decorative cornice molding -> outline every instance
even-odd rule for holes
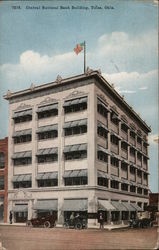
[[[62,78],[59,74],[56,79],[56,83],[60,84],[62,82]]]
[[[86,93],[82,91],[74,90],[76,91],[74,91],[68,95],[65,99],[67,99],[81,96],[86,95]]]
[[[32,108],[32,106],[30,105],[26,105],[25,103],[21,103],[15,110],[16,111],[28,109]]]
[[[87,67],[85,74],[87,75],[91,75],[93,71],[91,68]]]
[[[18,190],[14,193],[13,198],[13,199],[17,200],[21,200],[30,199],[32,198],[32,194],[31,193],[20,189],[21,190]]]
[[[35,88],[35,84],[33,82],[30,86],[30,90],[33,91]]]
[[[37,105],[42,105],[54,103],[58,101],[59,100],[49,97],[47,97]]]

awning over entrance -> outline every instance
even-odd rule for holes
[[[122,204],[126,207],[128,211],[136,211],[136,210],[131,204],[127,202],[123,202]]]
[[[113,206],[114,208],[115,206],[116,211],[128,211],[128,210],[123,204],[118,201],[111,201],[111,203]]]
[[[143,209],[136,204],[135,203],[131,203],[131,204],[135,209],[137,211],[143,211]]]
[[[50,200],[52,199],[48,200],[38,200],[34,206],[33,205],[33,209],[37,210],[50,211],[57,211],[58,209],[58,201],[59,200],[55,199]]]
[[[116,209],[111,203],[110,201],[106,200],[98,200],[98,210],[109,211],[115,211]]]
[[[58,104],[56,103],[54,104],[48,105],[46,106],[38,107],[37,113],[38,113],[51,110],[57,110],[58,108]]]
[[[57,179],[58,177],[58,173],[56,172],[49,172],[47,173],[38,173],[37,178],[35,179],[40,180],[44,180],[53,179]]]
[[[88,200],[86,199],[66,199],[68,200],[64,200],[64,202],[62,208],[63,211],[84,211],[88,210]]]
[[[28,210],[28,205],[24,204],[25,205],[21,204],[17,205],[19,204],[15,205],[13,208],[13,212],[27,212]]]

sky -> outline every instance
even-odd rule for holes
[[[150,146],[149,151],[150,159],[149,163],[150,177],[150,188],[152,192],[158,192],[158,146],[154,139],[158,134],[158,39],[157,35],[158,31],[158,6],[157,1],[151,0],[144,1],[126,0],[100,0],[52,1],[0,1],[0,113],[2,118],[0,124],[0,139],[8,135],[8,102],[2,98],[8,89],[12,92],[28,88],[32,83],[38,85],[56,80],[57,75],[61,75],[63,78],[72,76],[83,73],[83,51],[77,56],[73,50],[77,43],[86,42],[86,63],[92,70],[101,69],[103,75],[109,83],[114,84],[115,88],[125,99],[152,129],[149,139]]]

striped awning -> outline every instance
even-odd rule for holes
[[[44,149],[39,149],[36,155],[38,156],[43,155],[47,155],[58,154],[58,148],[48,148]]]
[[[99,171],[97,171],[97,176],[103,178],[109,178],[109,175],[106,173],[102,171],[97,170]]]
[[[112,175],[110,177],[111,180],[115,180],[116,181],[121,182],[121,181],[118,176]]]
[[[108,131],[110,130],[106,127],[107,126],[102,123],[98,121],[97,125],[99,128],[103,128],[104,130]]]
[[[121,183],[130,184],[129,180],[122,178],[121,179]]]
[[[58,209],[58,200],[56,199],[50,199],[46,200],[37,200],[37,201],[33,207],[34,210],[51,211],[57,211]]]
[[[24,175],[17,175],[13,176],[12,181],[12,182],[16,182],[27,181],[31,181],[32,179],[32,178],[31,174],[26,174]]]
[[[137,211],[142,211],[144,210],[135,203],[131,203],[131,204],[135,209]]]
[[[116,209],[111,203],[110,201],[106,200],[98,200],[98,210],[109,211],[115,211]]]
[[[126,207],[128,211],[136,211],[134,207],[129,203],[127,202],[122,202],[122,204]]]
[[[87,126],[87,119],[81,119],[83,120],[79,120],[67,122],[64,124],[63,128],[69,128],[83,126]]]
[[[83,98],[79,98],[71,100],[65,101],[64,105],[62,106],[65,107],[78,104],[83,103],[87,103],[87,97],[81,97]]]
[[[24,204],[25,205],[21,204],[17,205],[19,204],[15,205],[13,208],[13,212],[27,212],[28,210],[28,205]]]
[[[62,207],[62,211],[87,211],[88,209],[88,200],[86,199],[67,199],[67,200],[65,199]]]
[[[38,107],[37,112],[38,113],[51,110],[57,110],[58,108],[58,104],[56,103],[54,104],[44,106]]]
[[[63,152],[65,153],[79,151],[86,151],[87,149],[87,144],[77,144],[73,145],[69,145],[64,147],[64,151]]]
[[[118,201],[111,201],[111,203],[113,206],[113,208],[114,206],[116,210],[119,211],[128,211],[128,210],[123,204]]]
[[[37,177],[35,178],[38,180],[42,180],[57,179],[58,177],[58,172],[46,172],[44,173],[38,173]]]
[[[30,110],[18,111],[20,112],[14,112],[12,119],[13,117],[13,119],[19,117],[25,116],[28,115],[32,115],[32,109],[28,109]]]
[[[14,132],[12,137],[17,137],[25,135],[31,135],[32,133],[32,129],[26,129],[28,130],[23,130]]]
[[[110,154],[107,149],[103,148],[102,146],[98,145],[97,148],[97,150],[106,154]]]
[[[88,172],[87,169],[84,169],[80,170],[71,170],[65,171],[63,177],[65,178],[80,177],[87,177],[88,176]]]
[[[12,159],[25,158],[31,158],[32,156],[32,151],[27,151],[23,152],[18,152],[13,154]]]
[[[45,126],[39,127],[37,131],[36,132],[36,133],[40,133],[52,131],[57,131],[58,129],[58,124],[54,124],[54,125]]]

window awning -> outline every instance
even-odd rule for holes
[[[126,207],[121,203],[117,201],[111,201],[111,204],[115,207],[117,211],[128,211]]]
[[[87,149],[87,144],[77,144],[73,145],[69,145],[64,147],[64,151],[63,152],[65,153],[79,151],[86,151]]]
[[[40,133],[52,131],[57,131],[58,129],[58,124],[54,124],[54,125],[45,126],[39,127],[36,133]]]
[[[86,199],[67,199],[69,200],[64,200],[63,206],[62,207],[62,211],[87,211],[88,209],[88,200]]]
[[[105,104],[99,99],[97,99],[97,105],[99,105],[103,106],[106,110],[108,113],[109,110],[106,104]]]
[[[28,205],[25,205],[21,204],[19,205],[15,205],[13,208],[13,212],[27,212],[28,210]]]
[[[38,156],[43,155],[49,155],[54,154],[58,154],[58,148],[48,148],[46,149],[39,149],[36,155]]]
[[[98,210],[109,211],[115,211],[116,209],[111,203],[110,201],[106,200],[98,200]]]
[[[118,134],[111,130],[111,135],[112,135],[118,138],[118,140],[122,140],[122,137],[118,135]]]
[[[127,202],[122,202],[122,204],[126,207],[128,211],[136,211],[134,207],[129,203]]]
[[[16,182],[27,181],[31,181],[32,177],[31,174],[27,174],[23,175],[17,175],[13,176],[12,181],[12,182]]]
[[[120,182],[120,181],[119,177],[112,175],[111,174],[110,179],[113,180]]]
[[[31,135],[32,134],[32,130],[30,129],[26,129],[28,130],[23,130],[14,132],[12,137],[17,137],[25,135]]]
[[[25,158],[31,158],[32,156],[32,151],[27,151],[23,152],[18,152],[13,154],[12,159]]]
[[[64,124],[63,128],[69,128],[82,126],[86,126],[87,124],[87,119],[83,119],[81,120],[71,121]]]
[[[88,172],[87,169],[84,169],[80,170],[71,170],[65,171],[63,177],[65,178],[80,177],[87,177],[88,176]]]
[[[109,178],[108,174],[102,171],[98,171],[97,174],[98,177],[105,178]]]
[[[106,127],[107,126],[102,123],[98,121],[97,125],[99,128],[103,128],[104,130],[108,131],[108,128]]]
[[[50,211],[57,211],[58,209],[58,201],[57,199],[53,199],[51,200],[37,200],[37,201],[33,207],[33,209],[37,210]]]
[[[50,172],[46,173],[38,173],[37,177],[35,178],[38,180],[44,180],[53,179],[57,179],[58,177],[58,172]]]
[[[130,184],[129,180],[127,180],[123,178],[121,178],[121,183]]]
[[[19,117],[25,116],[28,115],[32,115],[32,109],[28,109],[30,110],[18,111],[20,112],[14,112],[12,119],[13,117],[13,119]]]
[[[87,97],[81,97],[83,98],[79,98],[71,100],[65,101],[64,105],[62,106],[65,107],[72,105],[75,105],[81,103],[86,103],[87,101]]]
[[[131,204],[135,209],[137,211],[142,211],[144,210],[135,203],[131,203]]]
[[[57,110],[58,108],[58,104],[56,103],[54,104],[53,104],[45,106],[38,107],[37,112],[38,113],[51,110]]]
[[[106,154],[110,154],[107,149],[103,148],[102,146],[98,145],[97,148],[97,150]]]

